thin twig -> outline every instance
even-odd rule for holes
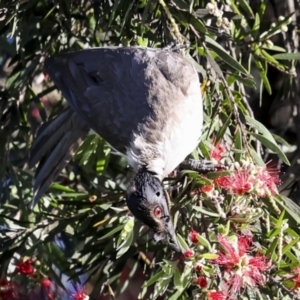
[[[177,24],[170,11],[168,7],[164,1],[165,0],[158,0],[158,1],[164,10],[167,16],[171,23],[172,27],[172,28],[177,39],[180,44],[184,44],[184,42],[180,32]]]

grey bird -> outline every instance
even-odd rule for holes
[[[112,147],[126,156],[129,164],[135,171],[135,175],[127,188],[126,201],[129,209],[133,215],[153,230],[155,241],[161,241],[180,253],[184,251],[177,239],[170,214],[170,205],[161,181],[182,162],[197,146],[200,140],[203,121],[203,108],[198,75],[192,64],[180,54],[169,50],[137,47],[104,47],[84,50],[55,56],[47,59],[45,63],[46,70],[67,101],[69,106],[56,118],[45,124],[39,129],[31,151],[30,162],[31,167],[39,163],[34,180],[34,198],[30,206],[34,206],[70,159],[91,128],[109,143]]]

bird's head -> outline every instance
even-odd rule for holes
[[[170,205],[165,191],[159,179],[152,173],[144,169],[140,169],[137,173],[133,180],[128,187],[126,199],[128,207],[134,216],[152,229],[154,233],[154,240],[157,242],[161,241],[169,246],[178,252],[183,252],[183,250],[177,239],[170,214]]]

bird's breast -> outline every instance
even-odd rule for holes
[[[203,115],[202,100],[198,83],[195,88],[198,90],[185,97],[184,101],[177,101],[168,110],[164,109],[163,113],[150,122],[150,124],[146,122],[139,132],[133,135],[131,143],[126,152],[129,164],[136,170],[141,166],[146,166],[149,171],[156,173],[159,179],[161,180],[174,170],[197,146],[200,140],[203,121]],[[152,121],[160,124],[150,126]]]

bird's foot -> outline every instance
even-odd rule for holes
[[[195,171],[202,172],[214,172],[219,170],[220,169],[225,169],[226,171],[227,167],[225,165],[221,164],[214,164],[212,161],[203,159],[203,160],[188,159],[188,160],[184,162],[184,166],[185,165]]]
[[[177,39],[174,39],[164,47],[163,50],[165,50],[173,52],[179,52],[184,49],[186,49],[191,45],[187,43],[183,44],[180,44]]]

